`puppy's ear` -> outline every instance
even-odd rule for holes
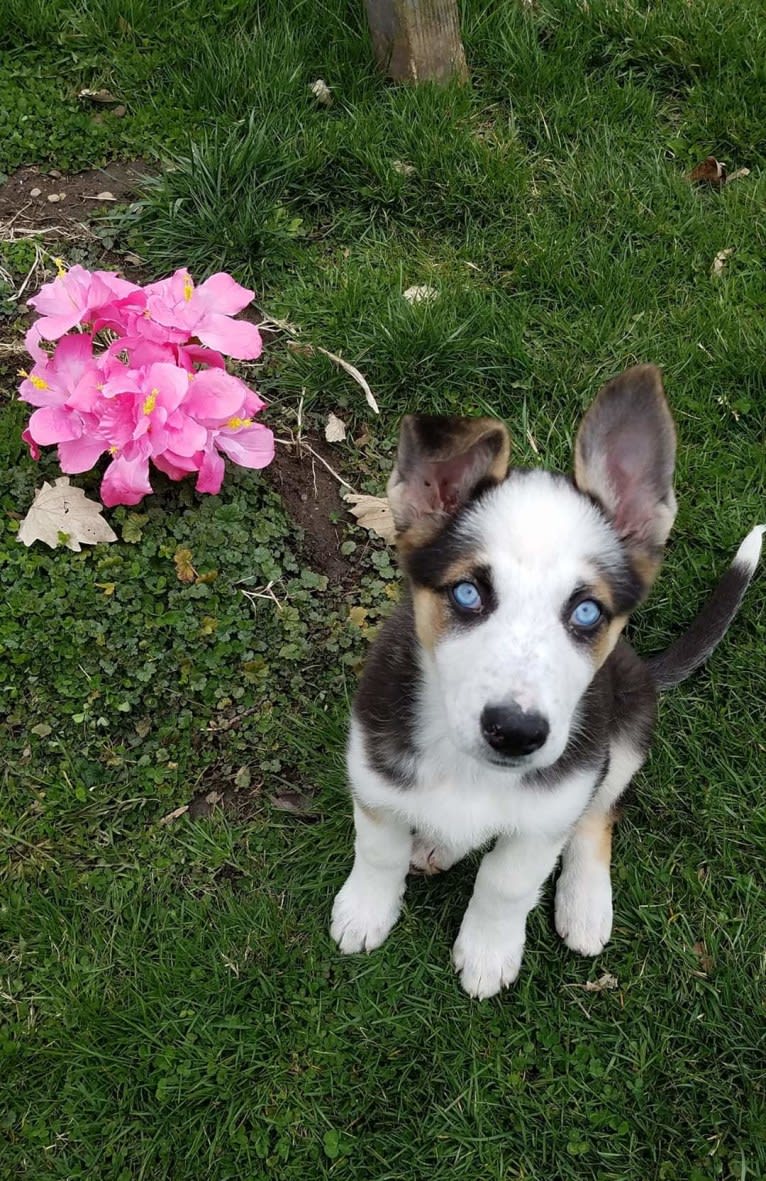
[[[388,483],[388,496],[397,530],[397,542],[410,545],[421,544],[435,535],[484,482],[501,482],[507,472],[510,449],[510,439],[505,425],[496,419],[421,415],[408,415],[402,420],[396,465]]]
[[[660,370],[650,365],[641,365],[627,370],[604,386],[587,412],[578,432],[575,450],[575,480],[578,488],[599,501],[620,537],[643,563],[647,575],[653,576],[660,562],[662,548],[670,532],[676,513],[676,502],[672,486],[676,446],[675,426],[664,394]]]

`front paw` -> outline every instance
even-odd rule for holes
[[[460,977],[461,986],[470,996],[483,999],[493,996],[516,980],[521,966],[525,941],[523,932],[514,934],[493,924],[484,925],[466,914],[452,952],[453,964]]]
[[[581,955],[594,956],[600,953],[611,936],[613,916],[611,883],[608,868],[593,866],[586,871],[562,872],[557,884],[555,902],[555,923],[557,931],[568,947]]]
[[[366,882],[352,873],[335,898],[332,914],[331,935],[344,955],[364,951],[370,952],[382,944],[397,920],[401,909],[401,892],[393,893],[382,888],[378,882]]]

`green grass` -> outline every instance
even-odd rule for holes
[[[82,555],[18,546],[14,532],[41,479],[57,474],[53,456],[34,466],[18,441],[23,408],[12,400],[15,367],[4,359],[0,408],[0,743],[0,948],[0,1176],[105,1180],[347,1177],[362,1180],[517,1178],[526,1181],[738,1181],[766,1176],[762,1050],[765,648],[762,577],[710,668],[664,700],[653,754],[615,841],[615,938],[594,964],[567,953],[552,931],[550,890],[530,921],[527,961],[515,989],[481,1005],[460,993],[448,959],[475,865],[411,886],[404,916],[382,951],[342,960],[326,934],[330,903],[351,862],[351,826],[342,765],[344,717],[367,637],[347,614],[362,605],[373,627],[388,607],[396,578],[387,554],[350,528],[344,538],[355,578],[338,587],[309,565],[302,539],[262,477],[235,470],[216,499],[162,482],[143,507],[108,513],[121,540]],[[685,624],[751,524],[764,519],[766,144],[763,110],[766,33],[758,0],[500,4],[470,0],[462,8],[471,90],[391,89],[373,72],[360,3],[298,3],[3,0],[0,24],[0,169],[31,162],[72,169],[137,155],[166,166],[109,231],[159,274],[188,263],[199,276],[223,266],[257,287],[259,304],[365,371],[383,410],[372,422],[355,385],[323,357],[291,354],[278,336],[249,376],[272,398],[271,419],[292,425],[302,391],[310,427],[332,409],[372,438],[337,454],[355,485],[382,490],[400,415],[406,408],[498,413],[509,421],[519,462],[568,466],[576,419],[602,380],[636,359],[661,363],[680,429],[679,516],[662,579],[631,633],[643,652],[661,646]],[[684,174],[709,152],[751,174],[719,192],[693,189]],[[204,818],[157,822],[196,793],[239,789],[234,808]],[[316,824],[279,812],[270,797],[291,786],[315,789]],[[76,94],[106,86],[128,109],[95,122]],[[179,583],[172,558],[186,547],[205,582]],[[29,250],[1,246],[4,270],[24,278]],[[333,88],[333,107],[317,108],[307,88],[319,76]],[[285,608],[241,594],[275,579]],[[401,293],[415,283],[435,287],[435,301],[409,306]],[[609,971],[620,980],[617,990],[590,994],[579,986]],[[0,324],[11,341],[21,330],[0,290]],[[721,276],[710,274],[717,252],[735,247]]]

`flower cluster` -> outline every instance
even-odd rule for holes
[[[30,302],[39,316],[27,334],[26,345],[35,362],[31,371],[21,373],[20,398],[35,407],[23,436],[34,458],[40,458],[39,446],[56,444],[63,473],[86,472],[105,452],[112,457],[102,480],[101,495],[104,505],[136,504],[150,491],[149,461],[175,480],[195,471],[197,491],[218,493],[224,474],[224,456],[245,467],[262,468],[274,458],[273,432],[253,420],[265,403],[243,382],[226,371],[223,353],[240,360],[258,358],[263,344],[256,326],[232,319],[254,296],[225,273],[215,274],[197,287],[186,270],[178,270],[171,278],[142,287],[119,278],[115,273],[74,266],[46,285]],[[57,342],[52,352],[44,350],[40,341]]]

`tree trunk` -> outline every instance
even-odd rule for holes
[[[468,74],[460,33],[457,0],[365,0],[375,56],[378,64],[395,81],[425,81],[446,82],[453,78],[466,81]]]

